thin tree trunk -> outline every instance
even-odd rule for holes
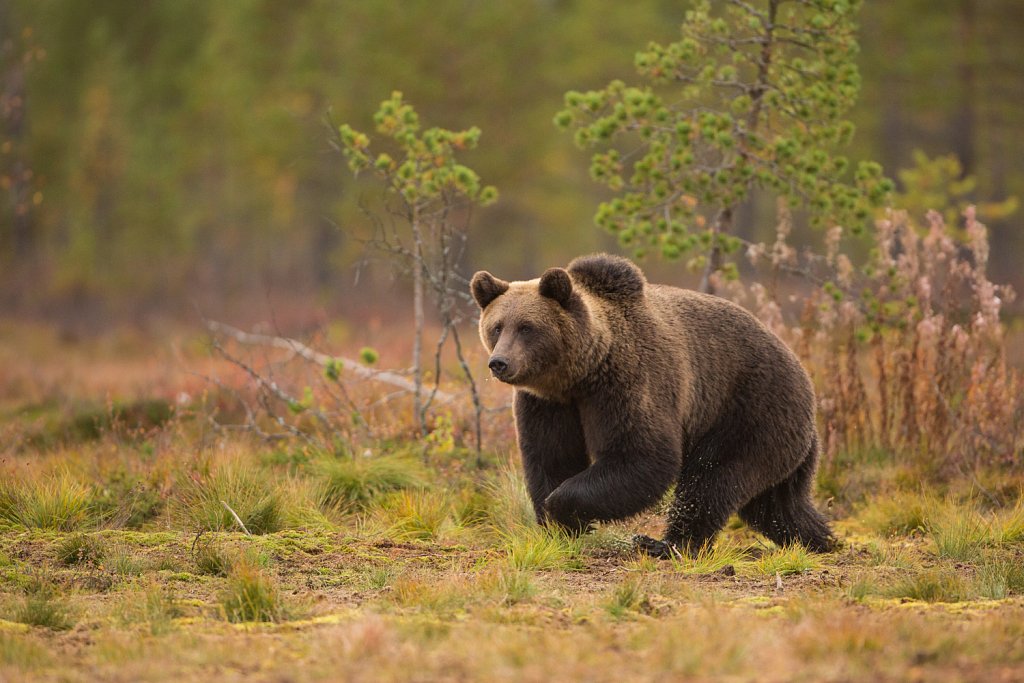
[[[722,210],[716,219],[712,229],[712,242],[700,283],[699,291],[710,294],[716,293],[712,277],[722,266],[722,251],[717,239],[720,234],[729,234],[732,229],[732,206]]]
[[[422,391],[423,387],[422,350],[424,330],[424,289],[423,276],[424,262],[423,243],[418,209],[414,209],[411,223],[414,243],[413,283],[414,287],[413,297],[415,333],[413,344],[414,413],[421,436],[426,433],[426,422],[424,412]]]

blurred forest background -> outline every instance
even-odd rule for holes
[[[480,145],[463,159],[501,193],[499,201],[471,216],[463,271],[486,268],[507,277],[531,276],[585,251],[616,248],[614,239],[594,228],[593,215],[603,190],[588,178],[589,156],[551,123],[566,90],[600,88],[616,77],[636,82],[632,56],[650,41],[675,41],[688,3],[683,0],[519,0],[515,2],[278,0],[3,0],[0,4],[0,187],[0,305],[3,311],[95,325],[157,316],[191,316],[195,304],[214,316],[281,313],[299,299],[332,314],[355,316],[400,295],[405,285],[380,268],[355,277],[372,223],[362,208],[380,200],[380,187],[354,178],[331,145],[332,122],[368,129],[379,102],[400,89],[430,126],[483,129]],[[1024,238],[1011,202],[986,215],[984,208],[1024,194],[1024,40],[1024,4],[1016,0],[908,0],[866,3],[860,16],[862,96],[852,116],[858,131],[848,152],[852,160],[876,159],[900,187],[899,170],[915,166],[915,149],[932,158],[953,154],[960,164],[917,184],[977,202],[992,234],[991,278],[1024,291]],[[768,240],[776,227],[773,204],[755,201],[736,220],[739,235]],[[679,264],[656,265],[658,278],[693,285],[697,279]],[[922,214],[930,198],[917,196]]]

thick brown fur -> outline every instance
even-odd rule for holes
[[[834,545],[831,530],[810,499],[818,452],[813,392],[808,376],[793,353],[749,312],[723,299],[673,287],[648,284],[640,270],[626,259],[605,254],[576,258],[566,269],[551,268],[538,280],[508,283],[482,271],[474,276],[470,288],[481,309],[480,332],[495,377],[514,386],[516,427],[528,488],[539,521],[580,531],[593,522],[626,518],[654,506],[673,484],[677,485],[663,542],[638,536],[636,546],[649,554],[668,556],[673,546],[692,553],[712,542],[732,512],[779,545],[798,541],[814,551],[826,551]]]

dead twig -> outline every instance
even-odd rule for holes
[[[206,327],[210,332],[227,336],[242,344],[278,348],[291,351],[309,361],[325,366],[329,363],[341,363],[342,369],[361,378],[393,385],[414,394],[417,388],[413,382],[393,372],[374,370],[354,360],[337,356],[331,356],[317,351],[297,340],[291,338],[245,332],[229,325],[217,321],[207,320]],[[456,398],[448,392],[437,390],[433,399],[443,403],[452,403]]]

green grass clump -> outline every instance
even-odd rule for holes
[[[34,639],[23,635],[0,632],[0,670],[7,666],[24,670],[47,665],[51,660],[50,654],[45,647]]]
[[[101,520],[93,503],[93,495],[90,488],[75,480],[67,472],[18,482],[7,481],[0,484],[0,517],[11,523],[28,528],[49,529],[61,531],[72,531],[94,527]]]
[[[510,566],[504,563],[493,563],[480,575],[478,586],[481,593],[490,596],[503,606],[509,606],[529,601],[536,593],[536,587],[532,581],[530,572]]]
[[[226,588],[220,597],[219,603],[224,616],[229,622],[278,622],[287,620],[290,614],[276,580],[257,563],[253,561],[245,554],[240,554],[232,564],[228,572]]]
[[[178,604],[172,591],[154,581],[145,586],[142,590],[135,590],[126,595],[121,607],[118,619],[125,625],[140,624],[145,625],[151,635],[160,636],[174,629],[174,619],[183,616],[183,611]]]
[[[942,501],[933,496],[918,493],[898,492],[893,494],[875,497],[863,508],[860,515],[861,519],[868,528],[884,536],[905,535],[926,529],[929,520],[936,510],[943,505]]]
[[[672,557],[672,562],[675,569],[688,574],[711,574],[722,570],[729,566],[733,567],[748,560],[747,552],[730,540],[724,539],[714,544],[708,544],[701,548],[695,556]]]
[[[124,544],[115,544],[108,551],[104,562],[104,566],[118,576],[123,578],[140,575],[146,568],[146,563],[133,548]]]
[[[106,553],[106,548],[100,538],[82,533],[78,533],[65,538],[57,544],[55,553],[57,561],[64,566],[70,566],[82,564],[89,564],[98,565],[103,559]]]
[[[17,604],[10,619],[16,622],[57,631],[69,630],[76,622],[76,618],[66,604],[66,597],[57,595],[56,589],[46,581],[35,579],[28,589],[27,594],[21,602]]]
[[[97,512],[106,520],[105,527],[137,529],[158,517],[163,510],[165,503],[164,497],[160,494],[161,480],[155,473],[145,478],[129,471],[123,467],[119,467],[107,474],[97,488],[95,502]]]
[[[521,529],[536,525],[536,515],[522,475],[515,467],[503,466],[492,480],[487,483],[486,488],[490,501],[487,511],[487,523],[501,536],[507,536]]]
[[[1013,509],[995,515],[991,525],[991,539],[996,545],[1024,542],[1024,498],[1021,498]]]
[[[233,567],[240,563],[246,563],[263,568],[269,567],[270,559],[267,554],[254,547],[250,546],[243,548],[214,543],[206,543],[196,548],[193,558],[197,571],[202,575],[226,577],[231,573]]]
[[[928,531],[936,547],[936,551],[939,557],[956,561],[973,561],[977,559],[983,547],[991,542],[991,527],[988,521],[972,508],[951,505],[947,505],[928,522]]]
[[[819,568],[821,564],[820,559],[801,545],[795,544],[779,548],[760,557],[754,563],[755,569],[760,573],[771,576],[800,573]]]
[[[580,537],[570,535],[556,529],[549,529],[535,525],[520,528],[505,536],[504,543],[508,564],[515,569],[524,570],[545,570],[574,569],[580,567],[580,557],[583,545]]]
[[[289,502],[273,473],[240,461],[229,461],[202,473],[196,473],[181,478],[177,487],[176,507],[177,513],[189,527],[213,531],[242,531],[228,507],[236,513],[249,532],[253,534],[271,533],[285,528]]]
[[[387,514],[391,521],[389,535],[400,539],[437,540],[449,529],[455,526],[451,501],[445,492],[421,491],[402,491],[393,498],[387,508]]]
[[[605,609],[614,619],[622,618],[630,613],[646,611],[648,602],[644,581],[635,574],[627,577],[613,588],[610,595],[603,605]]]
[[[1003,599],[1011,596],[1024,594],[1024,564],[1012,557],[995,557],[988,558],[978,567],[975,582],[976,589],[980,597],[992,599]]]
[[[365,509],[388,493],[402,490],[420,488],[425,485],[425,475],[422,464],[412,458],[403,456],[361,457],[342,457],[324,456],[315,460],[312,467],[315,477],[323,484],[325,502],[346,509]]]
[[[913,556],[907,548],[888,542],[871,541],[866,545],[866,549],[870,556],[872,566],[897,568],[902,569],[910,569],[916,566]]]
[[[969,583],[962,575],[949,568],[941,567],[921,571],[902,578],[895,583],[881,590],[882,597],[918,600],[928,602],[957,602],[973,598],[973,592]]]

